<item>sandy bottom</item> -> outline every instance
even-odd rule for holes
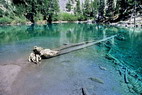
[[[135,95],[134,93],[130,93],[128,88],[126,84],[124,83],[124,79],[119,74],[116,70],[114,64],[103,57],[99,56],[101,57],[96,56],[85,58],[81,56],[71,53],[66,55],[57,57],[51,59],[43,60],[41,65],[32,64],[32,63],[25,66],[24,67],[16,65],[12,65],[0,66],[0,75],[1,73],[2,77],[0,77],[1,88],[0,91],[1,91],[0,95],[83,95],[81,89],[83,88],[87,89],[88,93],[91,95]]]
[[[0,95],[6,94],[10,94],[8,95],[12,94],[10,93],[11,91],[11,87],[13,83],[16,79],[17,76],[21,69],[21,67],[17,65],[3,65],[5,66],[0,66]]]

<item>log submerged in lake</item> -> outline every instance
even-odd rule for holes
[[[82,94],[83,95],[90,95],[87,89],[85,88],[81,88]]]
[[[66,46],[59,49],[59,53],[56,55],[61,55],[69,53],[73,51],[79,50],[93,45],[106,41],[113,38],[117,36],[118,35],[114,35],[100,40],[95,41],[97,40],[88,41],[79,43]],[[67,50],[68,49],[70,50]]]
[[[117,36],[118,35],[112,35],[114,36],[107,37],[103,39],[99,40],[95,41],[97,40],[94,40],[83,42],[78,43],[64,46],[56,49],[51,50],[49,49],[43,49],[45,48],[35,46],[33,50],[33,53],[40,55],[41,58],[44,59],[52,58],[53,57],[58,56],[69,53],[75,51],[88,47],[93,45],[96,44],[106,41],[113,38]]]

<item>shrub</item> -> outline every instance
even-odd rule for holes
[[[80,14],[78,16],[78,21],[84,21],[88,19],[84,16],[85,15]]]
[[[16,16],[12,19],[14,20],[10,23],[14,24],[21,23],[21,24],[25,24],[27,21],[25,17],[24,16],[18,17]]]
[[[43,19],[43,15],[41,13],[37,13],[35,17],[34,18],[34,19],[37,23],[37,21],[42,21]]]
[[[1,8],[0,11],[0,17],[3,17],[4,12]]]
[[[58,16],[58,20],[67,21],[77,21],[78,19],[78,17],[72,14],[68,13],[60,13]]]
[[[12,21],[12,19],[8,17],[4,17],[6,16],[0,18],[0,24],[10,24]]]

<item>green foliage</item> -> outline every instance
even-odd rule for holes
[[[1,17],[0,20],[0,24],[10,24],[12,21],[13,20],[8,17],[4,16],[5,17]]]
[[[88,19],[84,16],[85,15],[80,14],[78,14],[78,21],[84,21]]]
[[[77,0],[77,2],[75,10],[75,14],[81,14],[82,12],[81,11],[80,0]]]
[[[20,22],[23,23],[26,21],[27,21],[26,18],[34,23],[36,21],[43,20],[43,19],[48,21],[49,22],[60,20],[67,20],[71,21],[80,20],[85,20],[93,18],[96,20],[101,21],[112,19],[116,16],[125,17],[129,17],[129,14],[133,14],[135,13],[134,9],[136,4],[136,12],[142,13],[141,6],[139,5],[142,5],[142,0],[101,0],[85,0],[81,7],[81,5],[80,0],[68,0],[67,5],[66,3],[66,8],[68,12],[72,11],[73,8],[74,10],[74,14],[62,13],[57,13],[60,11],[59,8],[58,0],[12,0],[12,2],[13,2],[11,6],[7,6],[9,5],[4,3],[6,3],[5,0],[2,0],[0,3],[2,2],[4,6],[7,10],[4,12],[1,8],[0,11],[1,23],[5,23],[3,22],[4,20],[6,24],[7,22],[8,23],[12,20],[13,20],[12,23]],[[73,6],[73,4],[76,4],[76,6]],[[7,17],[7,18],[5,17],[6,15]],[[12,7],[13,6],[15,7]],[[15,21],[16,20],[18,21]]]
[[[66,21],[83,21],[87,20],[86,17],[81,14],[76,15],[68,13],[60,13],[56,18],[57,20]]]
[[[27,20],[24,16],[20,17],[14,16],[16,17],[10,18],[12,17],[3,16],[5,17],[1,17],[0,20],[0,24],[18,24],[16,23],[24,24],[28,21]]]
[[[66,8],[68,12],[70,12],[72,8],[71,0],[68,0],[67,5],[66,3]]]
[[[55,14],[56,16],[58,11],[59,13],[59,9],[58,0],[25,0],[21,1],[21,0],[16,2],[16,0],[12,0],[14,1],[14,5],[16,6],[16,10],[15,12],[16,14],[20,14],[21,12],[21,14],[26,16],[28,19],[34,23],[35,21],[43,19],[43,17],[44,17],[44,20],[47,20],[47,17],[50,17],[48,16],[53,17]],[[44,16],[42,17],[40,16]],[[52,21],[52,18],[51,19]]]
[[[91,12],[92,12],[90,0],[85,0],[85,2],[83,8],[83,15],[86,17],[90,17],[91,16]]]
[[[21,16],[25,14],[26,12],[26,6],[22,4],[18,4],[20,5],[16,5],[16,7],[15,14],[19,16]]]
[[[42,21],[43,19],[43,15],[41,13],[37,13],[34,18],[34,21]]]
[[[24,16],[18,17],[16,15],[11,23],[12,24],[18,24],[16,23],[24,24],[28,21],[27,20]]]
[[[60,19],[58,20],[67,21],[77,21],[78,19],[78,17],[72,14],[66,13],[62,13],[60,14],[59,14],[58,18]]]
[[[105,5],[104,7],[105,3],[104,5],[104,0],[100,0],[99,2],[99,6],[98,10],[99,12],[99,16],[104,17],[104,11]]]
[[[1,8],[0,11],[0,17],[3,17],[4,12]]]
[[[94,0],[91,5],[92,7],[92,13],[93,17],[97,17],[96,16],[98,13],[98,7],[99,9],[98,2],[99,4],[98,0]]]

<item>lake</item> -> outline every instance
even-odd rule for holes
[[[28,26],[30,25],[10,26],[0,26],[0,65],[9,64],[16,64],[21,65],[21,61],[23,63],[27,61],[29,55],[32,51],[33,46],[39,46],[52,49],[60,47],[66,44],[78,43],[80,42],[92,40],[97,40],[105,38],[109,36],[117,34],[121,34],[125,37],[124,41],[113,39],[111,41],[113,44],[112,50],[111,54],[114,56],[124,64],[129,67],[135,70],[138,74],[142,75],[142,29],[125,28],[121,27],[111,26],[107,25],[85,24],[66,23],[64,24],[56,24],[38,25],[34,25]],[[26,72],[25,76],[29,75],[28,76],[27,78],[23,79],[24,83],[22,84],[19,80],[19,85],[17,86],[16,84],[15,89],[19,87],[20,84],[25,85],[36,82],[35,85],[30,85],[28,90],[26,94],[26,90],[24,92],[21,87],[18,93],[20,93],[23,91],[24,94],[32,95],[39,95],[39,92],[43,94],[40,95],[47,95],[44,93],[47,93],[45,88],[48,88],[49,92],[52,91],[53,92],[52,88],[59,89],[57,88],[63,87],[63,93],[65,89],[63,84],[59,84],[60,82],[64,81],[66,85],[66,79],[70,80],[70,77],[75,77],[71,80],[77,80],[78,78],[77,76],[83,73],[84,75],[80,76],[79,79],[80,80],[85,77],[86,72],[88,72],[91,77],[93,75],[93,71],[96,65],[95,66],[92,64],[97,63],[95,64],[103,63],[107,63],[107,59],[105,59],[105,56],[107,52],[105,45],[101,44],[103,45],[94,45],[90,47],[64,55],[51,59],[42,61],[42,65],[36,70],[27,69],[27,71],[30,71],[30,74]],[[104,94],[100,90],[99,95],[106,95],[108,94]],[[34,86],[38,86],[39,89],[37,90],[36,88],[32,89],[33,87]],[[51,83],[46,81],[48,80],[52,80]],[[80,65],[85,65],[83,64],[89,64],[86,66],[82,66]],[[46,83],[51,87],[50,89],[47,85],[45,85]],[[113,93],[113,91],[111,92],[107,92],[107,91],[104,93]],[[44,85],[44,87],[39,86],[40,84]],[[40,80],[39,84],[37,81],[39,81],[39,76],[41,80]],[[58,78],[58,81],[52,81]],[[33,73],[33,77],[29,76]],[[60,74],[60,78],[56,76]],[[74,89],[72,87],[68,86],[69,88]],[[56,87],[55,88],[55,84],[58,84]],[[68,91],[64,93],[70,93]],[[28,91],[33,90],[33,92],[32,92]],[[46,77],[44,75],[48,74]],[[68,84],[73,84],[72,82]],[[26,88],[27,86],[22,86]],[[115,94],[118,95],[122,95],[120,94]],[[61,91],[58,92],[61,93]],[[88,69],[91,68],[93,69]],[[61,95],[63,94],[58,94]]]
[[[138,68],[142,68],[142,29],[136,30],[132,29],[128,29],[110,26],[100,25],[82,24],[78,24],[68,23],[66,24],[62,24],[42,25],[38,25],[24,26],[26,25],[18,26],[1,26],[0,29],[0,64],[4,64],[4,61],[9,60],[9,61],[18,59],[20,57],[24,56],[32,50],[33,46],[39,46],[52,49],[55,48],[62,46],[67,43],[68,44],[75,43],[97,39],[101,39],[114,34],[123,33],[127,40],[123,41],[115,41],[117,50],[116,51],[115,56],[119,58],[117,59],[124,60],[126,64],[131,66],[135,68],[140,67]]]

